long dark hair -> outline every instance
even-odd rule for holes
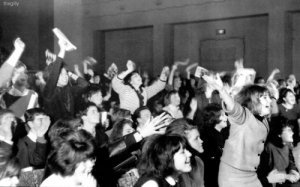
[[[143,146],[148,146],[143,153],[138,166],[138,170],[140,175],[148,175],[165,178],[167,176],[177,173],[174,164],[174,154],[179,151],[181,147],[185,148],[187,143],[185,138],[181,136],[177,135],[158,135],[150,139],[150,142],[148,142]]]
[[[289,92],[293,94],[294,94],[292,90],[287,88],[284,88],[280,89],[279,93],[279,97],[277,102],[278,104],[282,104],[285,103],[284,98],[286,98],[286,97]]]
[[[278,117],[273,117],[270,122],[270,128],[271,126],[270,132],[268,136],[268,141],[277,147],[282,147],[284,146],[282,140],[280,136],[285,127],[290,127],[293,131],[293,127],[292,122],[285,118],[281,116],[276,116]]]

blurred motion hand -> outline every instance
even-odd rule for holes
[[[15,39],[14,44],[15,49],[18,50],[23,51],[25,48],[25,44],[19,37]]]

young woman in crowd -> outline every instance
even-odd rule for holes
[[[174,134],[183,136],[187,139],[188,145],[187,149],[194,155],[191,157],[191,161],[192,171],[188,173],[184,173],[179,176],[179,186],[192,187],[204,187],[204,165],[202,159],[200,158],[200,154],[204,152],[202,145],[203,141],[201,140],[199,132],[196,126],[191,125],[189,121],[185,119],[181,118],[182,119],[177,119],[175,120],[167,127],[166,134]]]
[[[183,137],[176,135],[157,135],[156,137],[151,139],[145,151],[142,155],[138,168],[140,176],[141,176],[135,185],[135,187],[160,187],[175,186],[177,181],[180,174],[190,172],[192,168],[190,160],[191,154],[186,148],[186,141]]]
[[[229,136],[224,147],[219,168],[218,182],[220,187],[241,187],[239,186],[248,187],[262,187],[261,183],[258,178],[256,173],[260,160],[260,156],[264,148],[264,144],[266,140],[269,130],[269,126],[266,118],[264,118],[270,114],[270,105],[271,101],[269,95],[268,90],[264,87],[256,85],[249,85],[244,87],[238,94],[234,100],[225,89],[219,75],[213,76],[204,75],[203,77],[206,82],[215,89],[218,90],[223,101],[223,109],[228,114],[228,118],[231,125]],[[269,174],[270,184],[281,180],[281,176],[274,173]]]
[[[125,136],[135,131],[135,129],[133,127],[133,123],[132,121],[127,119],[122,119],[124,120],[117,121],[113,126],[112,132],[109,139],[110,139],[110,142],[113,142],[124,136]]]
[[[146,87],[142,87],[142,79],[138,72],[135,71],[135,64],[129,60],[126,65],[127,66],[127,70],[114,77],[112,80],[112,87],[119,95],[120,104],[120,108],[130,110],[132,114],[136,109],[147,104],[148,99],[152,97],[165,88],[169,70],[167,67],[164,67],[162,71],[159,79],[150,86]]]
[[[44,77],[46,84],[43,90],[43,95],[42,93],[44,104],[44,108],[47,114],[49,114],[53,122],[59,119],[69,119],[75,117],[75,102],[79,95],[83,93],[83,91],[88,87],[88,82],[82,78],[71,72],[67,70],[64,64],[63,59],[67,50],[67,43],[63,41],[59,40],[58,42],[60,50],[55,61],[50,64],[45,68],[44,73]],[[71,85],[71,79],[74,82]]]
[[[204,108],[203,113],[203,128],[201,132],[203,140],[203,146],[205,151],[203,155],[205,170],[204,176],[205,182],[205,186],[211,186],[218,187],[218,177],[220,160],[222,155],[225,142],[227,138],[227,132],[229,132],[224,129],[228,126],[227,117],[224,111],[221,106],[222,105],[212,103]]]
[[[276,117],[272,119],[271,124],[271,129],[270,133],[268,137],[268,142],[265,147],[263,154],[262,152],[261,160],[258,172],[261,181],[264,187],[273,187],[272,183],[268,182],[267,177],[270,172],[277,173],[281,173],[284,177],[282,181],[278,181],[275,186],[280,187],[300,186],[299,180],[300,176],[297,168],[295,164],[294,157],[292,151],[293,145],[292,147],[293,139],[293,126],[289,122],[289,121],[282,117]]]
[[[176,91],[171,91],[165,96],[166,104],[165,102],[166,106],[162,109],[165,111],[169,113],[172,117],[176,119],[183,118],[183,114],[180,108],[180,97],[178,92]]]
[[[91,175],[91,171],[93,167],[95,158],[94,151],[95,148],[92,136],[84,130],[79,130],[69,134],[69,136],[61,143],[59,147],[48,159],[48,163],[50,168],[53,173],[47,178],[42,182],[41,187],[60,186],[69,186],[84,187],[88,186],[92,187],[96,187],[97,183],[93,176]]]
[[[3,108],[7,108],[13,111],[17,118],[25,117],[23,115],[27,109],[38,107],[38,94],[34,91],[30,89],[28,89],[28,78],[27,69],[26,65],[21,62],[19,62],[14,69],[12,76],[11,86],[9,87],[8,91],[1,94],[1,105]]]
[[[297,144],[299,141],[299,135],[300,115],[300,105],[296,103],[296,97],[293,91],[287,88],[282,88],[279,93],[278,106],[278,116],[281,116],[291,121],[292,126],[293,124],[294,134],[294,145],[298,145]]]

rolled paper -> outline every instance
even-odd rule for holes
[[[54,28],[53,31],[55,35],[56,35],[58,39],[63,41],[67,43],[67,47],[66,50],[69,51],[76,50],[77,48],[76,46],[71,43],[69,39],[65,36],[61,30],[57,28]]]

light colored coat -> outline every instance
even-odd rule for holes
[[[129,110],[132,114],[137,108],[141,107],[139,105],[139,99],[134,89],[128,85],[126,85],[122,82],[124,81],[116,76],[115,76],[112,81],[112,87],[117,94],[118,92],[120,103],[120,108]],[[160,81],[162,80],[158,80],[151,85],[147,87],[143,88],[142,94],[144,98],[143,102],[144,101],[143,105],[144,107],[147,103],[148,99],[154,96],[165,88],[166,82]]]
[[[221,158],[221,161],[231,166],[240,170],[247,171],[256,171],[260,161],[260,156],[264,148],[264,144],[268,135],[269,127],[267,120],[263,118],[263,121],[258,120],[247,108],[243,107],[236,102],[232,111],[226,111],[228,115],[228,119],[231,125],[230,129],[230,133],[229,137],[225,143],[223,154]]]

